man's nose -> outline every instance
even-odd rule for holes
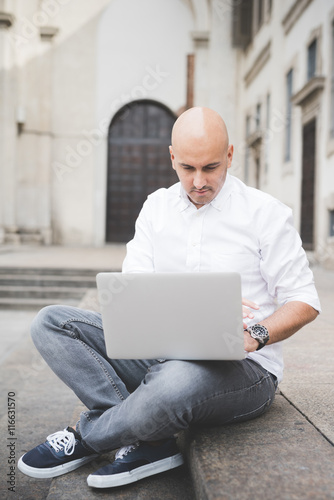
[[[196,189],[200,189],[204,187],[206,183],[205,177],[202,172],[196,172],[194,178],[193,182],[194,186]]]

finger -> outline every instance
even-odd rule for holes
[[[259,305],[255,303],[254,302],[244,298],[242,298],[242,304],[245,306],[250,307],[254,309],[259,309]]]

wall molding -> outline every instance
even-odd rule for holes
[[[247,88],[250,84],[260,72],[270,58],[271,54],[271,41],[269,41],[265,47],[264,47],[251,66],[251,68],[246,74],[244,78],[246,86]]]
[[[313,0],[296,0],[294,3],[283,18],[282,23],[284,30],[285,34],[288,34],[303,13],[309,5]]]

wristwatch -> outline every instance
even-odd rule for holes
[[[260,324],[256,324],[252,326],[251,326],[246,329],[252,337],[258,341],[259,345],[257,349],[256,348],[257,351],[263,348],[268,341],[269,339],[269,333],[267,329],[267,328]]]

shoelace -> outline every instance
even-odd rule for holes
[[[46,438],[50,445],[57,453],[63,449],[65,454],[65,455],[69,455],[73,454],[75,447],[75,435],[71,432],[70,432],[65,429],[63,431],[59,431],[50,435]]]
[[[135,449],[139,446],[139,445],[138,441],[137,443],[126,446],[123,447],[118,450],[115,456],[115,460],[116,459],[120,458],[121,459],[125,456],[130,452]]]

